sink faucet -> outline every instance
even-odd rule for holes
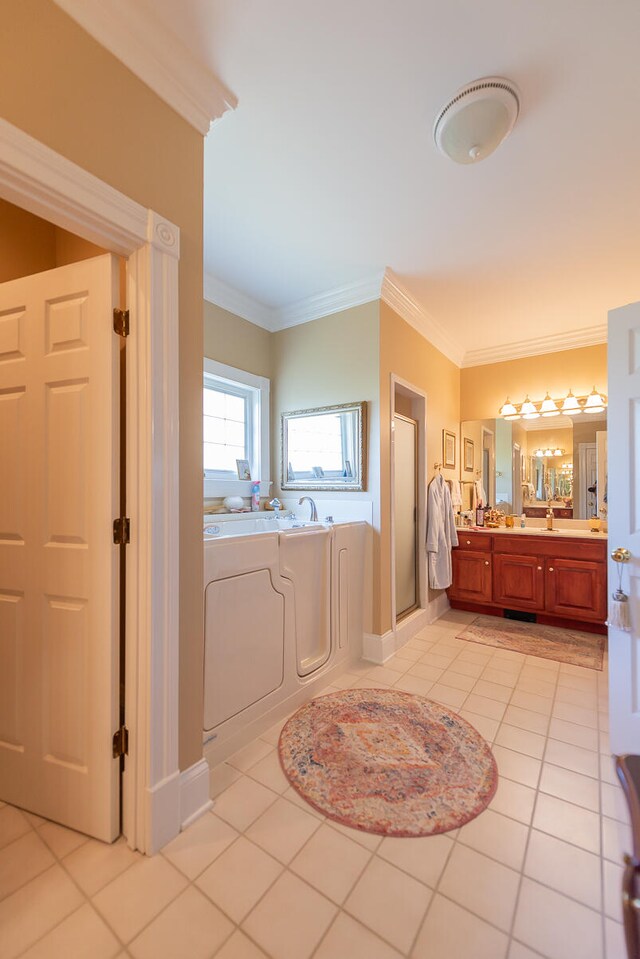
[[[317,509],[315,501],[309,496],[304,496],[299,499],[299,505],[302,505],[303,502],[308,501],[310,505],[310,522],[317,522],[318,518]]]

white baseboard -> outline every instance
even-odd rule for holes
[[[429,616],[428,622],[429,624],[433,623],[447,612],[450,608],[450,606],[447,593],[443,590],[438,596],[429,602],[428,610]]]
[[[180,774],[180,829],[184,829],[207,811],[212,808],[213,804],[209,794],[209,776],[210,772],[208,762],[203,758]]]
[[[202,759],[182,772],[178,771],[152,788],[146,790],[147,809],[145,819],[147,830],[143,851],[148,855],[154,855],[192,822],[213,806],[209,794],[209,765]]]
[[[383,635],[365,633],[363,636],[363,648],[362,655],[365,660],[381,665],[395,653],[395,636],[394,631],[390,630]]]
[[[395,649],[398,650],[403,646],[421,630],[431,622],[428,608],[420,608],[403,619],[396,625],[395,634]]]
[[[397,624],[395,630],[390,630],[381,635],[365,633],[363,640],[363,659],[378,664],[382,664],[426,626],[431,624],[443,615],[450,608],[447,594],[443,591],[424,608],[420,608],[406,617]]]
[[[145,854],[150,856],[154,855],[180,832],[180,772],[177,771],[153,787],[146,789],[146,801],[147,807],[144,819],[146,833],[142,850]]]

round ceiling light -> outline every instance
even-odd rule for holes
[[[463,164],[475,163],[492,153],[512,130],[518,116],[520,99],[518,89],[512,81],[498,77],[486,77],[475,81],[461,88],[439,113],[434,124],[434,138],[439,150],[456,162]]]

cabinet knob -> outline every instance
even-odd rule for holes
[[[489,564],[490,566],[489,561],[485,561],[484,565],[487,566],[489,566]]]
[[[550,566],[552,567],[549,567],[549,571],[552,572],[554,571],[554,567]]]
[[[466,543],[466,545],[471,545],[471,541],[467,540]]]
[[[538,567],[537,565],[537,570],[540,571],[541,571],[543,567],[539,565]]]

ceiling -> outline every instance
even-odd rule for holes
[[[277,309],[345,285],[366,281],[389,266],[420,308],[469,355],[531,340],[568,345],[576,337],[601,342],[607,310],[640,298],[640,56],[640,6],[636,0],[535,0],[394,0],[271,0],[153,0],[153,11],[238,99],[238,106],[212,125],[205,148],[205,271],[259,303]],[[493,155],[475,165],[459,166],[436,152],[431,130],[437,110],[465,83],[488,74],[512,78],[521,90],[521,113],[513,133]]]

